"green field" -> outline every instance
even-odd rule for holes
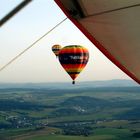
[[[78,88],[76,89],[55,89],[51,88],[47,89],[35,89],[25,88],[0,89],[0,138],[3,140],[79,140],[125,140],[123,139],[132,140],[136,140],[140,139],[140,88],[138,87],[126,88],[128,87],[115,88],[111,87],[103,88]]]

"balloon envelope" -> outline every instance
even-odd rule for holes
[[[53,45],[52,48],[53,53],[57,56],[55,57],[57,57],[61,48],[62,48],[61,45],[55,44],[57,45]]]
[[[65,70],[70,76],[73,80],[73,82],[76,78],[86,65],[88,61],[89,57],[89,53],[87,49],[85,47],[78,45],[69,45],[71,46],[67,46],[63,48],[59,51],[59,61],[62,66]]]

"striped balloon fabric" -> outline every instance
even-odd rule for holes
[[[73,84],[75,84],[75,80],[76,78],[86,65],[89,59],[89,54],[88,50],[84,47],[79,45],[69,45],[71,46],[67,46],[63,48],[59,51],[59,61],[62,66],[65,70],[70,76],[73,80]]]
[[[57,57],[61,48],[62,48],[61,45],[55,44],[57,45],[53,45],[52,48],[52,50],[56,56]]]

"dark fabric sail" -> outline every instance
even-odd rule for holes
[[[96,47],[117,66],[129,76],[133,79],[140,84],[140,0],[55,0],[55,1],[71,21],[79,28]]]

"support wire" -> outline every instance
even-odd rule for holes
[[[0,68],[0,72],[6,68],[8,66],[22,55],[36,44],[47,35],[51,32],[57,27],[64,22],[67,18],[64,19],[60,22],[47,32],[34,42],[20,53],[12,59],[6,64],[2,67]]]
[[[122,7],[110,10],[104,11],[97,13],[92,14],[87,16],[87,17],[91,17],[103,15],[105,14],[114,12],[123,10],[135,7],[139,7],[140,5],[140,4],[134,4],[136,5],[125,6],[127,7]]]

